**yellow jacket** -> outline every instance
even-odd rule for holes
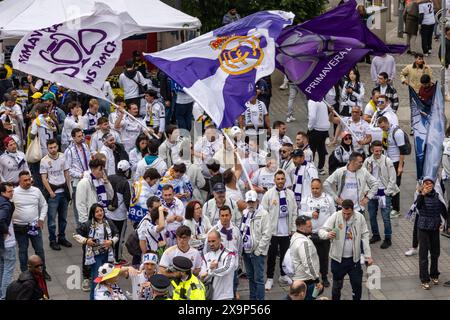
[[[206,300],[206,292],[205,288],[203,284],[196,276],[192,274],[186,281],[182,281],[177,284],[174,280],[171,281],[173,288],[173,295],[172,300]]]
[[[408,81],[409,85],[418,93],[421,86],[420,79],[422,75],[427,74],[432,78],[432,69],[426,64],[424,64],[422,69],[414,67],[416,65],[414,64],[410,64],[405,67],[401,72],[401,78],[402,84],[404,81]]]

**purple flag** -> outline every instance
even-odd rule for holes
[[[407,47],[402,45],[387,45],[369,30],[360,17],[356,9],[356,0],[351,0],[330,11],[304,23],[285,29],[277,39],[276,66],[293,82],[304,92],[308,99],[320,101],[332,87],[341,78],[358,62],[367,54],[380,55],[387,53],[403,53]]]

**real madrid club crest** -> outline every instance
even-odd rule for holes
[[[264,57],[264,53],[260,45],[260,39],[254,36],[226,36],[222,37],[219,37],[215,40],[210,42],[210,47],[214,50],[220,49],[221,51],[219,55],[220,68],[226,73],[233,75],[240,75],[248,72],[260,65]]]

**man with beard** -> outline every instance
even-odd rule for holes
[[[280,155],[278,151],[279,151],[281,147],[284,143],[291,143],[292,145],[292,140],[286,135],[287,127],[287,126],[284,122],[280,121],[275,121],[273,124],[273,133],[271,137],[268,142],[268,147],[271,152],[272,156],[275,156],[279,161]]]
[[[135,147],[135,143],[137,138],[140,134],[144,132],[143,127],[145,127],[145,123],[139,117],[139,108],[137,104],[132,103],[128,107],[128,111],[131,115],[137,119],[137,120],[132,119],[131,117],[125,114],[123,106],[119,108],[119,115],[114,125],[115,129],[120,132],[122,142],[127,153],[128,153]],[[147,133],[150,133],[149,129]]]
[[[313,160],[313,154],[311,149],[309,145],[309,139],[308,134],[302,131],[298,131],[296,137],[296,142],[294,146],[294,149],[301,149],[304,153],[306,162],[312,162]]]
[[[103,137],[103,142],[104,144],[100,152],[106,156],[106,170],[109,175],[114,175],[116,172],[117,165],[121,160],[125,160],[129,161],[129,157],[127,153],[122,145],[116,142],[114,137],[110,132]]]
[[[292,159],[293,145],[294,144],[288,143],[284,143],[281,148],[280,151],[280,160],[279,169],[281,169],[288,173],[289,172],[294,168],[295,168],[295,166]]]
[[[13,138],[8,136],[4,139],[3,143],[6,149],[4,153],[0,157],[0,175],[1,181],[8,182],[12,183],[17,186],[19,181],[18,174],[22,171],[30,171],[27,163],[25,160],[25,156],[23,152],[17,150],[17,145]]]

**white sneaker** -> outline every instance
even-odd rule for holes
[[[288,89],[288,84],[287,83],[283,83],[279,88],[280,90],[284,90]]]
[[[291,121],[296,121],[296,118],[292,116],[290,116]]]
[[[273,285],[273,279],[269,278],[268,278],[265,284],[265,290],[268,291],[272,289]]]
[[[82,282],[82,291],[87,292],[91,291],[90,290],[90,280],[88,279],[84,279]]]
[[[278,280],[281,283],[279,284],[286,285],[290,285],[292,284],[292,280],[289,276],[285,275],[284,276],[280,276]]]
[[[393,209],[390,213],[390,218],[396,218],[400,216],[400,213],[398,211],[394,210]]]
[[[289,116],[288,118],[287,116],[286,122],[289,123],[293,120],[290,120],[293,118]]]
[[[409,250],[405,252],[405,256],[410,256],[417,255],[418,251],[418,249],[414,248],[413,248],[409,249]]]

